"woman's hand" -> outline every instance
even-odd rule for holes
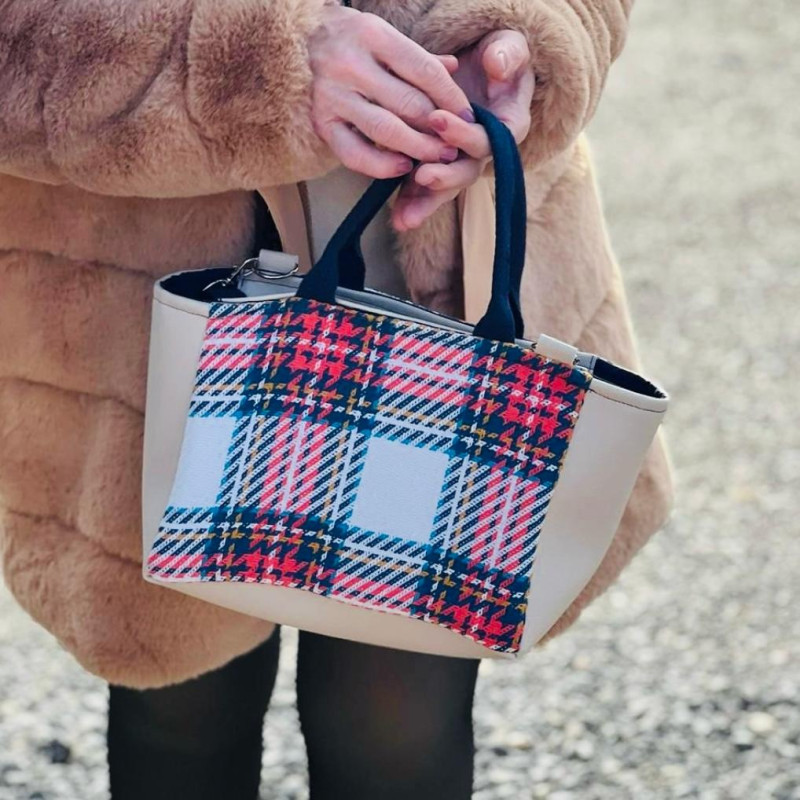
[[[315,130],[347,168],[377,178],[396,176],[411,171],[411,158],[425,162],[448,163],[458,158],[458,146],[432,132],[430,117],[436,108],[456,119],[475,119],[466,96],[450,74],[458,66],[455,57],[432,55],[378,16],[333,4],[324,9],[322,22],[309,39],[310,60],[313,76],[312,117]]]
[[[530,53],[526,38],[517,31],[501,30],[489,33],[473,46],[458,54],[459,67],[453,76],[471,100],[489,109],[510,128],[518,143],[530,132],[530,111],[535,85]],[[429,124],[447,145],[458,148],[465,156],[449,164],[425,163],[420,165],[404,183],[393,207],[392,222],[396,230],[402,231],[417,227],[443,204],[452,200],[462,191],[478,179],[491,155],[489,141],[482,126],[468,122],[443,107],[430,113]]]

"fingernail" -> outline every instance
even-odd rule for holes
[[[456,160],[458,156],[458,149],[454,147],[448,147],[443,150],[440,159],[440,163],[450,163]]]
[[[436,130],[442,132],[446,130],[448,125],[446,118],[438,117],[440,118],[433,118],[430,122],[431,126]]]
[[[471,109],[466,109],[458,113],[459,117],[469,123],[476,123],[476,117]]]
[[[413,163],[409,160],[404,160],[397,163],[396,175],[400,176],[399,175],[407,173],[411,171],[413,167]]]
[[[497,54],[498,61],[500,62],[502,72],[502,76],[505,77],[508,69],[508,57],[505,51],[500,50]]]

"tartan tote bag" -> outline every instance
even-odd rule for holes
[[[307,275],[278,274],[267,266],[287,254],[262,253],[262,262],[234,269],[181,272],[161,279],[155,286],[147,401],[143,482],[144,576],[148,580],[248,614],[326,634],[392,647],[453,656],[516,658],[543,636],[593,575],[614,535],[645,453],[667,408],[666,393],[644,378],[545,335],[525,341],[518,293],[525,257],[525,190],[517,147],[508,129],[485,109],[474,108],[492,143],[496,185],[496,227],[491,299],[485,314],[475,327],[365,287],[360,235],[403,178],[374,181],[347,217]]]

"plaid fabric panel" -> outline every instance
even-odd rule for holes
[[[215,303],[211,308],[175,485],[146,567],[150,575],[162,581],[226,581],[261,582],[315,592],[339,601],[416,618],[447,627],[493,650],[517,652],[522,635],[538,535],[590,380],[588,371],[545,360],[530,349],[294,297],[261,303]]]

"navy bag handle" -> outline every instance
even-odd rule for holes
[[[487,110],[473,103],[476,120],[485,127],[492,148],[495,176],[496,225],[491,297],[487,311],[474,328],[474,335],[489,339],[510,342],[523,336],[523,322],[520,307],[519,289],[525,260],[526,202],[523,173],[517,145],[508,127]],[[334,304],[337,286],[361,290],[364,286],[365,266],[359,242],[364,230],[406,176],[374,180],[349,213],[330,240],[319,260],[304,277],[297,291],[297,296]]]

